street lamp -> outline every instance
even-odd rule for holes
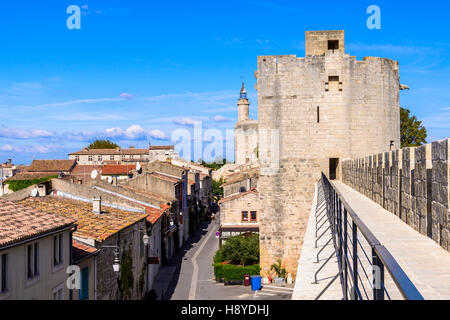
[[[121,284],[120,275],[120,263],[119,256],[120,250],[119,246],[113,245],[109,246],[103,246],[99,249],[101,250],[107,248],[114,248],[114,256],[113,265],[113,270],[116,275],[117,279],[118,291],[118,299],[121,300],[122,300]]]
[[[119,248],[115,248],[114,253],[115,255],[113,265],[113,269],[117,276],[119,273],[120,269],[119,252]]]
[[[144,245],[148,245],[149,241],[149,237],[145,232],[142,239],[144,244]]]

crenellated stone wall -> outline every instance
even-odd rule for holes
[[[420,233],[431,238],[450,252],[450,222],[449,197],[450,165],[449,156],[450,138],[418,147],[406,148],[352,160],[347,160],[342,163],[342,181],[394,214]]]

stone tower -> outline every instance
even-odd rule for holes
[[[248,164],[257,162],[258,128],[258,122],[249,118],[249,107],[250,103],[247,97],[247,93],[244,86],[243,82],[240,95],[237,105],[238,105],[238,121],[235,127],[235,163],[239,165]]]
[[[367,57],[360,61],[346,53],[344,31],[315,31],[306,33],[306,56],[298,59],[295,55],[273,56],[259,56],[257,73],[259,145],[266,142],[268,150],[259,153],[260,177],[258,184],[261,204],[260,221],[260,248],[262,275],[268,275],[271,265],[281,258],[287,271],[295,276],[313,196],[315,183],[323,172],[333,179],[340,179],[341,160],[389,151],[393,140],[395,147],[400,147],[399,74],[398,62],[383,58]],[[265,136],[269,132],[276,132],[276,141],[272,138],[270,144]],[[274,152],[278,157],[277,167],[273,167]]]

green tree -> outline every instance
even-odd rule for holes
[[[88,146],[88,149],[114,149],[120,147],[117,144],[109,140],[101,140],[97,139]]]
[[[213,169],[215,171],[219,169],[223,166],[228,163],[232,163],[226,160],[226,158],[217,157],[214,162],[208,162],[202,161],[201,164],[206,167]]]
[[[216,260],[221,260],[222,259],[230,264],[247,266],[252,265],[259,263],[259,235],[255,233],[246,234],[227,238],[225,243],[220,250],[222,257],[216,257],[215,261]]]
[[[223,189],[222,185],[224,181],[223,182],[223,178],[221,178],[218,181],[213,179],[212,182],[212,193],[215,195],[219,195],[223,196]]]
[[[422,124],[422,122],[418,120],[414,115],[410,115],[410,110],[405,108],[400,108],[400,118],[401,140],[401,148],[408,147],[414,147],[422,145],[427,143],[426,139],[427,137],[427,133],[426,129]]]

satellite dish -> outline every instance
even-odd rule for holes
[[[141,166],[139,162],[137,162],[136,166],[136,170],[139,171],[141,170]]]
[[[91,177],[92,179],[96,179],[96,178],[98,174],[97,170],[93,170],[91,173]]]
[[[32,189],[31,194],[32,197],[37,197],[38,193],[38,189],[36,187]]]
[[[108,176],[108,183],[112,184],[113,180],[114,179],[110,176],[109,178]]]

